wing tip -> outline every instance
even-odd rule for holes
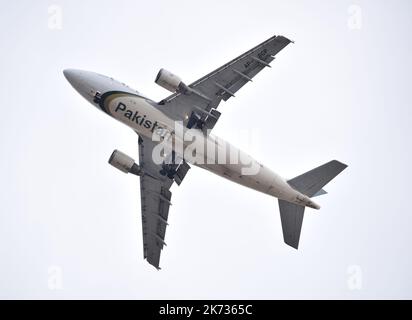
[[[284,243],[292,248],[296,250],[298,250],[299,244],[299,239],[298,241],[289,239],[284,239]]]
[[[277,38],[282,39],[289,43],[293,43],[294,45],[295,41],[288,38],[282,35],[280,35],[275,38]]]
[[[341,168],[342,171],[348,167],[348,165],[339,161],[335,159],[336,160],[332,160],[331,163],[336,165]]]
[[[145,259],[149,265],[153,266],[157,271],[160,271],[161,269],[162,268],[158,265],[160,264],[154,264],[154,263],[150,261],[145,257]]]

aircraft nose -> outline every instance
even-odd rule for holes
[[[72,69],[65,69],[63,72],[64,75],[67,80],[71,85],[77,89],[77,88],[80,83],[80,73],[78,70]]]
[[[63,73],[67,80],[68,79],[69,79],[72,73],[72,69],[67,69],[63,70]]]
[[[88,73],[81,70],[71,69],[66,69],[62,72],[67,80],[75,90],[85,98],[88,100],[90,100],[91,85],[89,77],[88,78]]]
[[[120,91],[124,90],[124,85],[119,84],[112,79],[96,73],[90,71],[74,69],[64,69],[63,73],[65,77],[72,87],[82,96],[88,101],[97,107],[97,103],[96,94],[103,94],[109,91]]]

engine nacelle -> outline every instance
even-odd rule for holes
[[[179,77],[168,71],[162,68],[157,75],[155,81],[155,83],[169,91],[174,93],[177,92],[181,92],[185,93],[189,88],[182,81]]]
[[[112,154],[109,159],[109,164],[113,166],[119,170],[125,173],[131,173],[139,176],[142,175],[142,171],[140,166],[135,163],[134,159],[133,159],[119,150],[114,150]]]

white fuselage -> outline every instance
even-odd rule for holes
[[[225,141],[213,135],[205,135],[200,129],[187,129],[182,122],[175,122],[154,106],[153,102],[126,86],[110,78],[90,72],[77,70],[65,70],[65,76],[76,90],[90,102],[96,106],[93,101],[96,92],[102,93],[111,92],[109,99],[105,99],[103,110],[108,114],[137,132],[138,134],[150,139],[155,139],[163,144],[165,150],[172,150],[180,157],[190,163],[207,170],[227,179],[247,187],[289,202],[312,207],[318,206],[310,198],[294,189],[281,177],[242,151],[234,147]],[[232,158],[235,153],[236,157]]]

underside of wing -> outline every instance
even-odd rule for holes
[[[225,101],[234,96],[236,92],[255,77],[260,71],[266,67],[270,67],[269,63],[274,60],[276,54],[288,45],[292,41],[282,36],[274,36],[236,58],[198,80],[188,86],[190,88],[184,92],[176,93],[163,100],[159,104],[159,109],[173,119],[179,121],[186,119],[186,124],[190,124],[202,130],[212,129],[221,114],[216,109],[221,101]]]
[[[167,184],[161,182],[149,176],[143,176],[140,181],[141,191],[142,228],[143,234],[144,257],[150,264],[159,269],[160,255],[161,251],[165,245],[165,238],[169,209],[171,197],[171,193],[167,187]]]
[[[152,153],[156,143],[146,138],[139,137],[139,163],[143,173],[140,177],[141,204],[143,242],[144,258],[152,265],[160,270],[159,264],[161,251],[166,244],[165,241],[166,230],[172,194],[170,188],[175,180],[179,185],[190,167],[184,161],[173,168],[167,167],[162,164],[157,164],[153,162]]]

